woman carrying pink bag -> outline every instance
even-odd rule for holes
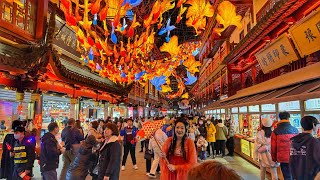
[[[271,153],[271,141],[272,125],[273,121],[270,119],[262,119],[261,122],[262,126],[260,131],[256,134],[255,143],[255,145],[254,158],[259,161],[260,167],[260,176],[261,180],[265,180],[266,174],[266,168],[270,168],[272,179],[273,180],[277,180],[278,178],[277,172],[277,168],[280,164],[272,161]]]

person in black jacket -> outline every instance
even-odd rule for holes
[[[35,158],[35,149],[33,145],[30,141],[30,140],[26,138],[24,134],[25,132],[25,128],[20,126],[19,126],[15,128],[14,133],[14,137],[17,141],[15,143],[13,152],[10,152],[10,156],[15,158],[14,159],[14,167],[12,177],[12,179],[17,180],[21,180],[25,178],[26,178],[26,176],[32,177],[32,170]]]
[[[40,169],[42,176],[44,180],[57,180],[57,173],[56,169],[58,168],[59,164],[59,156],[63,153],[65,149],[59,145],[59,144],[55,137],[59,132],[59,128],[57,122],[53,122],[48,125],[48,132],[42,136],[41,140],[41,144],[40,163]]]
[[[16,139],[14,137],[14,129],[19,126],[21,126],[23,125],[22,121],[18,120],[16,120],[12,122],[12,128],[10,132],[5,136],[2,147],[1,169],[0,178],[5,178],[8,180],[12,180],[12,177],[14,165],[14,158],[10,156],[10,152],[13,152],[13,150],[15,143]]]
[[[63,161],[64,161],[59,180],[65,180],[67,171],[70,165],[74,160],[75,156],[78,152],[80,147],[80,142],[85,139],[84,138],[83,134],[75,127],[75,120],[72,118],[71,117],[68,121],[68,126],[64,128],[61,134],[62,141],[64,142],[66,150],[65,151],[63,154]]]
[[[315,117],[311,116],[306,116],[301,119],[301,125],[303,129],[302,133],[299,134],[291,138],[292,142],[290,152],[290,158],[289,163],[292,176],[294,180],[313,180],[320,171],[320,152],[319,154],[320,146],[320,141],[312,136],[313,134],[317,132],[317,126],[319,123]]]
[[[93,150],[93,147],[96,146],[97,142],[95,136],[91,135],[89,135],[84,142],[81,143],[80,147],[79,152],[76,156],[74,161],[70,166],[67,173],[66,178],[66,180],[85,180],[89,172],[88,172]]]
[[[121,151],[121,147],[119,142],[118,141],[118,130],[115,124],[109,123],[108,123],[105,130],[104,131],[104,135],[106,139],[101,148],[100,149],[99,165],[98,176],[98,180],[117,180],[119,179],[120,169]]]
[[[200,135],[204,136],[202,137],[206,137],[207,132],[206,129],[206,128],[202,119],[199,120],[199,125],[198,129],[200,133]]]

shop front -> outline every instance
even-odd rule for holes
[[[31,93],[26,92],[24,93],[17,93],[16,91],[5,89],[0,89],[0,121],[4,121],[4,125],[6,129],[0,129],[0,143],[1,145],[3,141],[6,134],[11,130],[12,122],[12,121],[17,120],[21,120],[32,119],[33,117],[33,104],[31,101]]]
[[[105,116],[104,105],[100,104],[100,102],[99,101],[87,100],[82,100],[84,101],[80,101],[80,113],[79,111],[80,116],[80,120],[83,121],[87,120],[91,121],[92,120],[103,119],[107,118]]]
[[[63,129],[65,124],[70,117],[70,98],[65,96],[59,96],[51,94],[52,95],[43,94],[42,97],[42,130],[45,131],[47,130],[47,126],[48,126],[50,122],[57,122],[61,130],[62,129]]]
[[[258,166],[258,162],[254,160],[253,156],[254,146],[254,140],[259,128],[261,125],[261,120],[266,118],[274,121],[274,126],[279,119],[278,116],[280,112],[286,111],[290,113],[290,123],[300,131],[301,131],[300,121],[303,116],[310,115],[315,116],[319,121],[320,115],[320,78],[300,83],[264,92],[261,92],[257,94],[249,94],[244,98],[239,98],[218,103],[220,106],[215,109],[209,109],[205,111],[208,113],[212,111],[215,118],[218,115],[222,116],[221,109],[230,109],[230,115],[236,134],[234,139],[235,143],[235,152]]]

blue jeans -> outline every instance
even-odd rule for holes
[[[285,180],[292,180],[292,177],[290,169],[289,163],[281,163],[280,165],[281,169],[284,179]]]
[[[201,151],[200,154],[200,159],[202,160],[206,160],[207,156],[206,155],[206,151]]]
[[[57,173],[56,169],[52,170],[43,172],[42,173],[43,180],[58,180],[57,175]]]

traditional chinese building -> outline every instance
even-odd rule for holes
[[[253,140],[260,124],[260,120],[265,118],[277,120],[279,112],[286,111],[291,113],[290,123],[300,129],[300,119],[305,115],[312,115],[320,119],[320,75],[319,71],[320,65],[320,31],[319,24],[320,14],[319,1],[274,0],[256,1],[248,1],[243,11],[242,28],[230,28],[224,32],[230,34],[230,38],[216,37],[215,32],[204,36],[203,43],[199,58],[205,65],[201,67],[199,80],[193,88],[194,107],[199,110],[209,118],[220,119],[231,119],[238,134],[235,141],[236,147],[236,152],[252,162],[258,164],[253,159]],[[217,26],[212,20],[212,27]],[[237,11],[241,10],[238,4]],[[232,2],[237,4],[236,0]]]

